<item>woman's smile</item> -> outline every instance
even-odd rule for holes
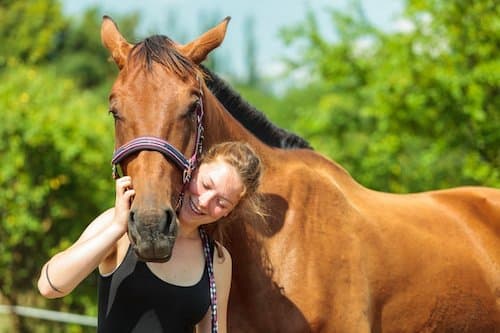
[[[193,199],[190,195],[189,200],[189,204],[191,211],[195,213],[197,215],[205,215],[201,209],[197,207],[193,200]]]
[[[213,222],[228,214],[236,205],[244,192],[244,187],[240,177],[232,166],[223,161],[216,160],[212,162],[202,164],[195,172],[195,174],[187,189],[184,203],[179,216],[180,220],[188,224],[194,223],[199,225]]]

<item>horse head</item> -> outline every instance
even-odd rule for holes
[[[119,31],[116,25],[110,18],[105,16],[101,28],[101,39],[120,71],[112,87],[109,99],[109,109],[115,120],[115,148],[124,153],[117,161],[125,174],[131,176],[136,194],[132,204],[128,224],[128,236],[139,258],[145,261],[165,262],[170,259],[178,228],[175,207],[178,196],[182,190],[182,175],[196,163],[200,140],[199,135],[200,113],[203,109],[203,92],[206,88],[203,81],[203,73],[198,66],[210,52],[221,44],[224,38],[229,17],[191,42],[184,45],[179,44],[164,36],[152,36],[134,45],[128,42]],[[166,148],[175,151],[172,156],[166,156]]]

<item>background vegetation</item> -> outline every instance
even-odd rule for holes
[[[340,163],[363,185],[378,190],[402,193],[464,185],[481,185],[500,187],[500,8],[494,0],[407,0],[403,15],[408,27],[405,31],[383,32],[367,21],[359,4],[347,12],[331,11],[331,27],[336,33],[335,41],[328,40],[319,30],[317,20],[312,14],[307,15],[301,24],[283,31],[283,41],[301,46],[302,53],[295,59],[287,59],[289,66],[288,78],[295,72],[306,72],[306,78],[290,82],[279,95],[269,88],[285,78],[270,81],[256,71],[255,47],[258,41],[252,34],[252,20],[248,21],[248,39],[246,43],[248,72],[245,78],[235,78],[214,53],[209,64],[213,69],[224,73],[239,92],[280,126],[298,133],[311,142],[315,149]],[[48,257],[73,242],[88,222],[100,211],[110,206],[113,198],[109,160],[113,147],[112,121],[107,114],[107,94],[116,71],[99,39],[100,16],[92,8],[76,20],[65,16],[57,0],[22,1],[0,0],[0,187],[0,304],[34,306],[91,315],[96,315],[96,294],[95,277],[91,277],[71,295],[60,300],[47,301],[38,296],[36,285],[40,267]],[[9,332],[79,332],[92,329],[13,316],[0,316],[0,329]],[[115,18],[129,40],[136,40],[137,15]]]

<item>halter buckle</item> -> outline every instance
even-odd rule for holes
[[[183,184],[187,184],[191,179],[193,169],[191,165],[191,163],[187,168],[183,170],[183,176],[182,178]]]

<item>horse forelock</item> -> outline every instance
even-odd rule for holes
[[[161,65],[167,70],[177,75],[183,79],[200,76],[201,72],[194,63],[184,56],[175,48],[175,44],[171,39],[166,36],[160,35],[153,35],[135,44],[129,55],[129,60],[133,63],[137,63],[145,67],[149,72],[153,72],[153,64],[156,63]]]

